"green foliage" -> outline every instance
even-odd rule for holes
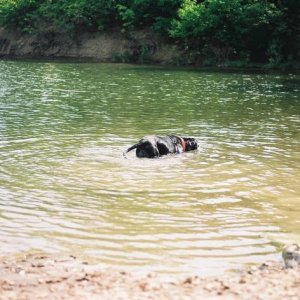
[[[136,26],[140,27],[149,26],[155,30],[159,32],[166,32],[170,25],[172,19],[176,16],[178,8],[179,8],[183,0],[133,0],[131,6],[134,12],[136,17],[135,22]]]
[[[41,30],[41,24],[54,28],[66,30],[72,30],[81,27],[91,30],[104,30],[114,26],[120,25],[126,29],[150,27],[160,32],[166,33],[172,19],[176,16],[178,8],[180,7],[182,0],[0,0],[0,25],[5,26],[13,25],[24,31],[33,30]]]
[[[147,27],[158,33],[162,35],[167,35],[172,21],[177,15],[177,11],[181,5],[182,0],[132,0],[130,1],[123,1],[124,3],[117,5],[118,12],[122,25],[124,29],[133,28],[139,29]]]
[[[300,0],[284,0],[278,1],[274,1],[281,13],[281,17],[277,20],[276,27],[272,33],[272,39],[268,49],[268,57],[271,65],[275,66],[281,65],[285,67],[289,67],[294,66],[298,63],[299,68],[300,54]]]
[[[63,30],[72,31],[80,27],[90,30],[103,30],[116,24],[116,18],[115,18],[117,10],[114,0],[29,0],[0,0],[0,25],[5,26],[13,25],[23,31],[37,32],[49,29]]]
[[[125,5],[119,4],[118,6],[117,4],[118,15],[121,20],[123,27],[125,30],[129,28],[132,29],[135,22],[135,14],[133,10]]]
[[[32,13],[38,9],[38,2],[34,0],[25,0],[21,1],[15,0],[0,0],[0,26],[8,26],[12,24],[17,28],[27,32],[31,32],[32,25],[35,21],[36,14]]]
[[[264,1],[260,2],[256,1],[252,3],[239,0],[233,0],[229,1],[223,0],[205,0],[199,4],[193,0],[185,0],[182,7],[178,12],[179,20],[174,20],[170,32],[171,36],[182,41],[185,46],[192,50],[197,50],[201,49],[201,53],[210,56],[219,62],[238,57],[245,59],[258,60],[265,60],[265,51],[268,46],[269,37],[276,24],[275,21],[281,15],[280,11],[276,9],[275,5]]]
[[[129,33],[137,29],[144,29],[151,30],[175,42],[185,50],[185,61],[191,63],[200,63],[208,65],[214,65],[218,64],[227,65],[229,61],[257,62],[267,63],[271,66],[290,65],[299,60],[300,44],[300,0],[295,0],[0,0],[0,26],[13,27],[24,32],[33,33],[52,31],[65,31],[75,33],[79,30],[84,31],[99,31],[119,28],[123,32]],[[148,51],[141,48],[139,54],[142,62]]]

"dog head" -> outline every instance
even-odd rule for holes
[[[185,143],[186,150],[184,151],[189,151],[196,150],[198,147],[198,141],[194,138],[187,138],[183,137],[183,139]]]

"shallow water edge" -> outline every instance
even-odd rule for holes
[[[182,277],[162,277],[154,273],[142,274],[138,275],[122,270],[103,269],[80,261],[73,256],[58,257],[42,254],[33,256],[24,256],[18,259],[6,258],[0,258],[0,299],[35,299],[39,298],[72,299],[109,299],[113,298],[130,299],[198,299],[202,297],[206,299],[240,299],[249,298],[254,299],[259,298],[276,300],[283,299],[299,299],[299,289],[300,269],[283,269],[281,264],[268,263],[249,269],[242,270],[238,273],[229,273],[218,277],[204,278],[196,276]]]

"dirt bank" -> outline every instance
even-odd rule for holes
[[[153,33],[142,31],[138,31],[130,34],[123,34],[118,31],[106,32],[83,32],[72,35],[67,33],[50,31],[38,34],[26,34],[18,32],[14,30],[6,30],[0,27],[0,57],[5,58],[65,58],[88,59],[103,62],[147,62],[171,64],[178,56],[178,51],[176,46],[167,43],[160,39]]]
[[[154,274],[139,276],[128,273],[126,271],[104,270],[96,266],[91,266],[72,257],[59,257],[44,255],[36,255],[32,256],[25,256],[17,259],[12,257],[0,259],[0,300],[15,299],[99,299],[103,300],[122,299],[201,299],[300,299],[300,268],[292,269],[284,269],[282,265],[273,263],[243,271],[239,274],[227,273],[221,277],[205,278],[195,277],[166,279]]]

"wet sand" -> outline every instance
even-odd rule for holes
[[[139,275],[119,270],[103,269],[94,265],[89,265],[72,256],[59,257],[45,254],[41,255],[29,255],[22,257],[12,257],[0,258],[0,300],[15,299],[21,300],[26,299],[99,299],[103,300],[126,299],[132,300],[137,299],[179,299],[266,299],[300,299],[300,266],[293,269],[285,269],[281,263],[267,263],[257,267],[252,267],[237,273],[230,272],[218,277],[203,278],[195,276],[183,278],[175,277],[164,278],[156,274]]]

